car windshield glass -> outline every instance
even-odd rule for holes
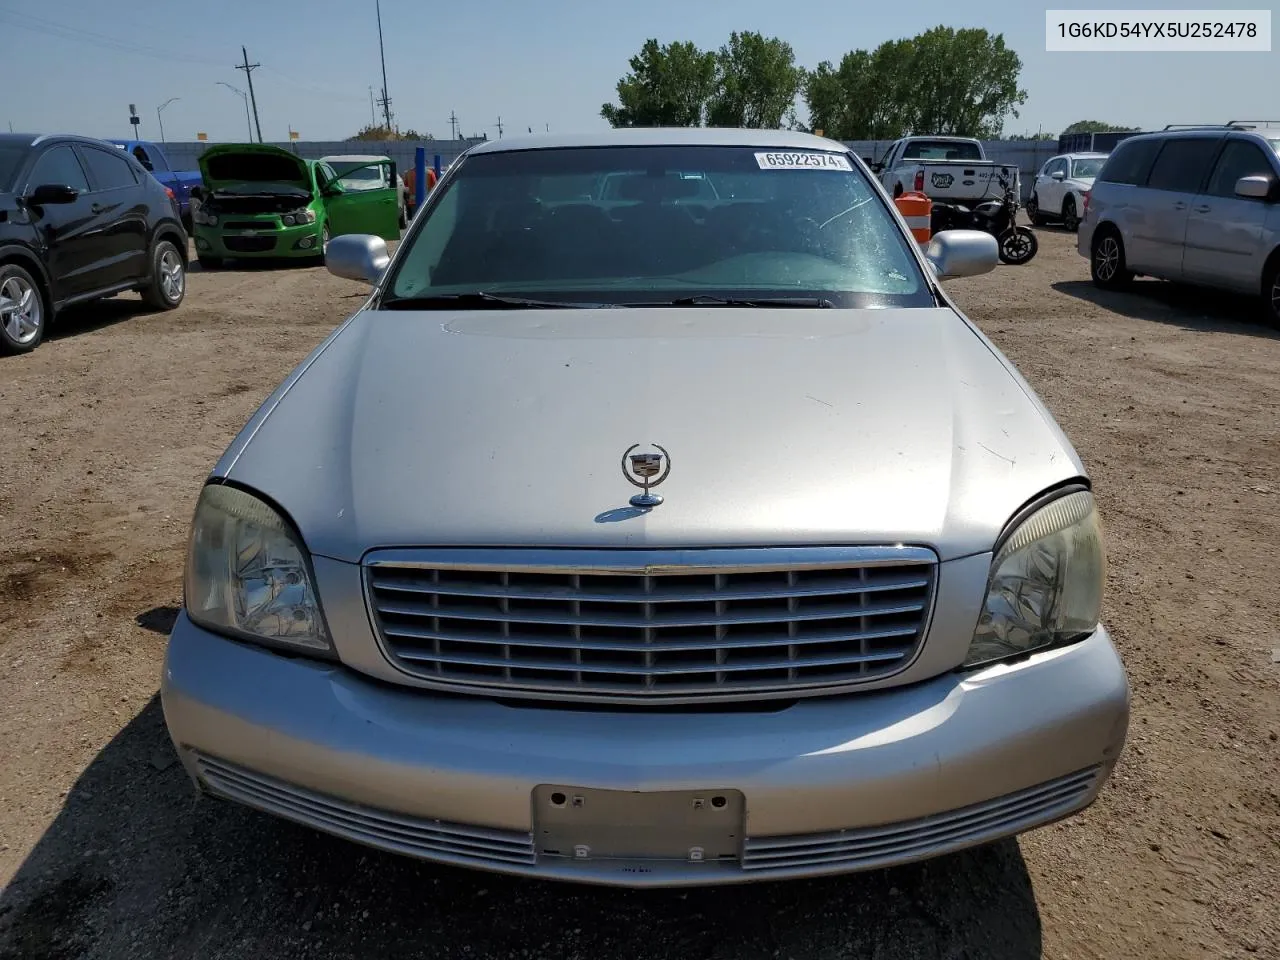
[[[847,155],[811,150],[783,152],[748,146],[563,148],[483,153],[467,158],[429,204],[389,277],[383,302],[479,293],[612,305],[685,301],[697,294],[732,300],[810,297],[814,303],[844,306],[930,306],[934,304],[925,278],[887,204],[854,168]]]
[[[1105,158],[1085,158],[1074,160],[1072,164],[1072,178],[1096,178],[1100,170]]]
[[[917,140],[909,143],[905,149],[903,159],[911,160],[916,159],[928,161],[935,160],[979,161],[983,159],[979,144],[962,141],[930,140]]]
[[[1268,141],[1273,149],[1278,153],[1280,153],[1280,138],[1270,138]]]
[[[0,192],[11,189],[18,168],[27,151],[27,147],[15,146],[0,146]]]

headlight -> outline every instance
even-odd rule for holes
[[[969,667],[1079,640],[1094,631],[1099,623],[1106,564],[1100,523],[1091,493],[1082,491],[1063,496],[1040,509],[1018,526],[993,559],[985,603],[964,666]]]
[[[259,642],[331,655],[332,649],[314,588],[306,549],[280,514],[259,498],[231,486],[212,484],[204,486],[197,506],[190,542],[185,584],[185,606],[192,621],[216,631]]]
[[[314,211],[308,210],[304,210],[295,214],[295,220],[297,224],[310,224],[316,222],[316,215]]]
[[[295,219],[294,215],[288,214],[281,217],[283,226],[291,226],[295,224]]]
[[[193,222],[197,224],[208,225],[215,225],[219,222],[216,214],[206,212],[203,208],[198,208],[192,213]]]

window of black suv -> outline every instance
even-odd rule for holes
[[[29,189],[44,185],[67,186],[81,192],[89,192],[89,186],[85,173],[72,147],[65,145],[51,147],[38,157],[27,179]]]
[[[96,190],[103,191],[135,186],[138,181],[133,168],[127,159],[117,153],[110,153],[105,150],[90,146],[85,146],[81,149],[94,181]]]

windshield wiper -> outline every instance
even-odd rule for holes
[[[411,309],[420,310],[443,309],[567,309],[598,308],[612,305],[595,303],[551,301],[493,294],[480,291],[456,294],[442,294],[391,298],[383,299],[381,309]]]
[[[728,298],[709,295],[693,295],[668,301],[662,301],[640,304],[629,304],[629,306],[710,306],[773,307],[809,308],[832,308],[836,305],[831,300],[820,297],[735,298]]]

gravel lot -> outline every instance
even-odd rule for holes
[[[910,868],[823,881],[697,891],[635,893],[506,879],[389,857],[216,801],[197,801],[165,736],[156,690],[166,635],[179,602],[187,525],[202,478],[254,407],[361,299],[365,288],[307,267],[191,275],[186,305],[173,314],[146,314],[131,296],[80,311],[31,356],[0,359],[0,851],[0,959],[49,960],[80,958],[488,957],[693,958],[1280,957],[1280,611],[1275,580],[1280,557],[1280,337],[1252,321],[1251,305],[1150,281],[1131,294],[1096,293],[1069,235],[1046,228],[1034,263],[952,285],[961,305],[995,339],[1047,401],[1093,473],[1108,534],[1110,577],[1105,614],[1130,672],[1135,704],[1128,750],[1098,804],[1076,819],[1008,842]]]

